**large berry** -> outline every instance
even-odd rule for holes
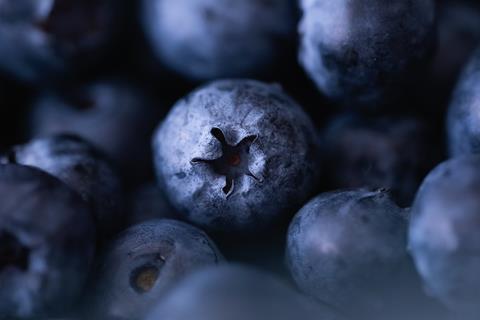
[[[258,0],[143,0],[143,22],[146,34],[156,55],[169,67],[188,77],[196,79],[211,79],[227,77],[250,76],[270,68],[279,59],[289,43],[295,38],[296,12],[294,6],[294,1],[288,0],[262,1]]]
[[[298,105],[277,86],[246,80],[226,80],[212,83],[195,91],[175,105],[154,136],[154,151],[157,176],[167,191],[172,203],[185,218],[210,230],[227,232],[236,231],[247,233],[263,228],[294,212],[312,193],[319,170],[316,155],[315,132],[311,121]]]
[[[430,173],[423,183],[412,208],[412,217],[409,235],[409,246],[415,261],[418,270],[430,294],[440,299],[454,310],[477,318],[480,311],[480,279],[476,276],[480,267],[480,190],[480,157],[475,155],[456,158],[440,165]]]
[[[104,319],[109,317],[123,319],[141,319],[146,312],[160,300],[169,289],[187,274],[198,268],[219,263],[223,259],[215,245],[205,233],[194,227],[179,221],[162,219],[148,221],[132,227],[123,232],[111,245],[101,263],[101,270],[93,286],[95,298],[93,303],[96,318]]]
[[[305,69],[323,93],[332,99],[355,104],[375,104],[383,101],[389,93],[399,89],[398,85],[422,63],[432,47],[434,31],[434,17],[435,9],[434,0],[395,0],[391,1],[375,0],[302,0],[303,19],[300,25],[301,43],[300,60]]]
[[[55,314],[68,308],[72,303],[76,302],[87,277],[95,240],[93,223],[91,213],[83,200],[59,180],[39,170],[25,166],[13,165],[0,165],[0,196],[2,200],[0,204],[0,318],[30,318],[34,316],[40,318],[48,314]]]
[[[294,279],[301,290],[321,301],[331,304],[350,314],[360,316],[380,314],[384,316],[391,314],[395,315],[399,310],[392,307],[401,305],[406,297],[405,292],[412,268],[407,252],[407,223],[406,212],[395,205],[385,191],[354,190],[356,191],[341,191],[323,194],[313,199],[300,210],[290,225],[287,242],[287,264]]]

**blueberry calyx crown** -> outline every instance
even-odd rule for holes
[[[30,250],[26,247],[20,243],[20,242],[16,237],[9,233],[4,231],[0,231],[0,272],[4,269],[8,267],[14,267],[20,270],[24,271],[28,269],[29,256]]]
[[[226,177],[225,187],[221,188],[227,199],[232,195],[235,189],[235,180],[244,175],[251,177],[257,181],[261,181],[249,170],[249,154],[251,145],[257,140],[258,136],[256,135],[249,135],[243,138],[240,142],[235,145],[231,145],[227,142],[224,134],[222,130],[216,127],[211,129],[210,134],[221,143],[222,155],[215,159],[195,158],[191,160],[192,164],[204,163],[207,164],[218,174]]]

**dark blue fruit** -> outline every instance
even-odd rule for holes
[[[301,36],[300,62],[321,91],[330,98],[348,104],[365,104],[370,105],[383,102],[391,92],[398,91],[399,85],[421,65],[432,48],[434,36],[434,21],[435,5],[434,0],[395,0],[391,1],[375,0],[301,0],[303,16],[299,29]]]
[[[122,174],[134,182],[143,181],[151,172],[151,162],[150,139],[154,129],[162,114],[162,106],[154,106],[149,96],[142,90],[122,81],[101,81],[79,86],[71,87],[52,92],[46,92],[38,97],[32,108],[31,121],[31,132],[34,137],[43,137],[55,134],[71,133],[80,136],[93,144],[104,152],[120,166]]]
[[[115,29],[113,25],[116,17],[113,4],[117,1],[102,0],[0,0],[0,64],[0,68],[22,80],[35,81],[60,75],[64,75],[69,72],[76,71],[93,63],[102,55],[108,45]]]
[[[331,188],[357,188],[364,187],[388,189],[396,201],[403,206],[410,206],[419,185],[424,177],[433,166],[439,153],[428,125],[420,120],[409,117],[380,117],[372,118],[348,114],[335,117],[323,134],[323,153],[326,177]]]
[[[252,0],[142,0],[142,15],[145,32],[156,55],[167,66],[189,78],[204,80],[219,78],[251,76],[271,68],[279,59],[289,43],[295,38],[296,12],[294,6],[294,1],[288,0],[262,1]]]
[[[107,159],[89,143],[78,137],[69,135],[59,135],[41,139],[33,140],[26,144],[14,147],[2,158],[0,162],[26,165],[38,168],[56,177],[81,195],[83,199],[91,205],[94,211],[97,228],[101,237],[111,235],[120,227],[123,220],[123,191],[121,181]]]
[[[480,152],[480,119],[479,115],[480,105],[480,93],[478,89],[480,82],[480,49],[477,49],[471,60],[466,67],[459,81],[451,102],[448,117],[448,142],[449,152],[451,156],[455,156],[471,154],[475,154]]]
[[[464,319],[467,315],[477,319],[480,312],[480,280],[477,275],[480,267],[480,156],[471,155],[450,160],[441,164],[429,174],[422,185],[412,208],[412,216],[409,235],[409,247],[414,258],[418,270],[423,279],[429,294],[441,300],[451,309],[460,313],[459,319]]]
[[[277,86],[248,80],[226,80],[212,83],[195,91],[184,99],[178,101],[156,132],[153,143],[157,176],[164,186],[172,203],[186,219],[209,230],[225,232],[233,231],[248,233],[267,227],[293,213],[312,194],[318,175],[317,151],[315,131],[310,120],[300,107]]]
[[[181,279],[194,270],[206,266],[220,263],[223,259],[215,245],[205,233],[194,227],[176,220],[156,219],[132,227],[123,232],[111,245],[101,263],[101,270],[94,283],[92,293],[95,297],[93,302],[95,318],[102,319],[110,317],[122,319],[141,319],[150,309],[158,303],[169,289]]]
[[[162,300],[157,301],[157,306],[145,320],[158,320],[162,319],[175,320],[188,320],[192,319],[201,320],[264,320],[268,319],[283,320],[311,320],[315,319],[330,320],[337,319],[336,315],[327,308],[318,306],[302,297],[285,284],[271,275],[253,268],[239,265],[227,265],[219,267],[211,267],[194,273],[183,280]]]
[[[384,191],[361,190],[331,192],[316,197],[302,208],[291,223],[288,233],[286,259],[291,275],[300,289],[319,300],[337,307],[347,313],[359,317],[381,315],[390,319],[400,310],[396,306],[401,305],[407,296],[405,290],[413,269],[407,254],[407,214],[394,203]]]
[[[77,300],[86,280],[92,258],[95,239],[91,212],[79,196],[60,181],[44,172],[27,166],[11,165],[0,165],[0,249],[0,319],[21,318],[40,318],[49,314],[53,315],[66,310]]]

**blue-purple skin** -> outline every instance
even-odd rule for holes
[[[31,137],[46,137],[57,134],[68,133],[78,135],[91,143],[113,160],[121,170],[121,174],[135,183],[141,182],[151,174],[152,161],[150,139],[155,127],[164,111],[161,106],[155,105],[150,96],[143,90],[122,80],[102,80],[51,92],[45,92],[38,96],[32,107],[30,118]]]
[[[41,318],[47,315],[57,315],[67,310],[76,302],[85,284],[93,254],[95,240],[94,225],[91,212],[79,195],[69,188],[59,180],[35,168],[17,165],[0,165],[0,196],[2,200],[0,204],[0,318]]]
[[[284,283],[270,274],[248,266],[232,264],[215,267],[210,267],[193,273],[180,282],[163,300],[159,300],[156,307],[144,320],[188,320],[192,319],[203,320],[263,320],[267,319],[286,320],[328,320],[339,319],[335,313],[329,309],[315,304],[300,295]]]
[[[172,203],[183,217],[209,231],[248,235],[277,223],[295,212],[314,190],[319,170],[315,131],[310,119],[298,105],[282,91],[280,87],[250,80],[224,80],[211,83],[195,91],[177,103],[159,127],[153,139],[154,159],[157,176]]]
[[[291,274],[298,287],[307,294],[319,300],[336,307],[348,314],[358,316],[371,316],[395,314],[398,310],[394,309],[404,299],[406,283],[410,281],[412,266],[407,254],[407,216],[404,210],[400,209],[384,190],[372,191],[360,189],[349,191],[338,191],[319,195],[306,204],[297,214],[290,225],[287,238],[286,261]]]
[[[223,257],[211,239],[202,231],[186,223],[174,220],[164,219],[155,219],[131,227],[119,235],[117,239],[113,242],[101,261],[101,269],[94,281],[92,295],[94,295],[93,307],[95,318],[102,319],[109,317],[123,319],[141,319],[165,294],[169,289],[188,274],[199,268],[218,264],[223,261]]]
[[[106,49],[113,34],[115,18],[113,3],[117,1],[103,0],[0,0],[0,57],[0,68],[23,81],[37,82],[43,79],[58,77],[93,63]]]
[[[388,95],[400,89],[402,84],[428,57],[433,47],[435,30],[434,26],[435,8],[435,0],[395,0],[391,1],[375,0],[300,0],[303,16],[299,29],[301,39],[300,62],[322,93],[334,100],[353,107],[366,105],[371,106],[384,103]]]
[[[107,158],[89,143],[78,137],[70,135],[58,135],[34,140],[22,145],[14,146],[0,161],[0,162],[26,165],[38,168],[58,178],[80,195],[93,209],[99,237],[105,238],[112,235],[120,228],[123,221],[123,189],[121,180]]]
[[[464,70],[455,90],[449,109],[447,123],[448,141],[449,155],[453,157],[463,155],[476,154],[480,152],[480,94],[478,88],[480,84],[480,47],[475,52]]]
[[[322,137],[322,146],[326,178],[331,189],[356,188],[364,187],[388,189],[397,203],[402,206],[410,206],[422,180],[432,167],[439,156],[435,149],[433,135],[428,125],[419,119],[411,117],[386,116],[374,118],[347,113],[334,118],[323,132]]]
[[[461,318],[468,316],[473,316],[477,318],[480,311],[480,280],[477,273],[480,268],[480,235],[478,231],[480,227],[480,173],[478,169],[480,165],[480,155],[469,155],[452,159],[441,164],[430,173],[422,184],[412,208],[412,215],[409,232],[409,248],[429,294],[439,299],[454,311],[462,314]]]
[[[293,0],[277,0],[273,1],[257,0],[142,0],[141,18],[147,38],[156,56],[168,67],[188,78],[199,80],[210,80],[229,77],[247,77],[264,72],[272,68],[295,38],[296,16],[297,12]]]

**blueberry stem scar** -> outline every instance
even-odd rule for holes
[[[0,271],[7,267],[15,267],[23,271],[28,270],[29,254],[30,250],[26,247],[21,244],[16,237],[6,232],[0,231]]]
[[[221,143],[222,151],[222,155],[215,159],[195,158],[191,160],[192,164],[204,163],[210,165],[215,172],[220,175],[225,176],[225,186],[221,189],[228,199],[234,193],[235,185],[235,180],[245,175],[251,177],[257,181],[261,181],[249,169],[248,164],[249,154],[251,145],[257,140],[258,136],[256,135],[249,135],[244,138],[236,145],[231,145],[227,142],[224,134],[222,130],[218,128],[211,128],[210,134]]]

